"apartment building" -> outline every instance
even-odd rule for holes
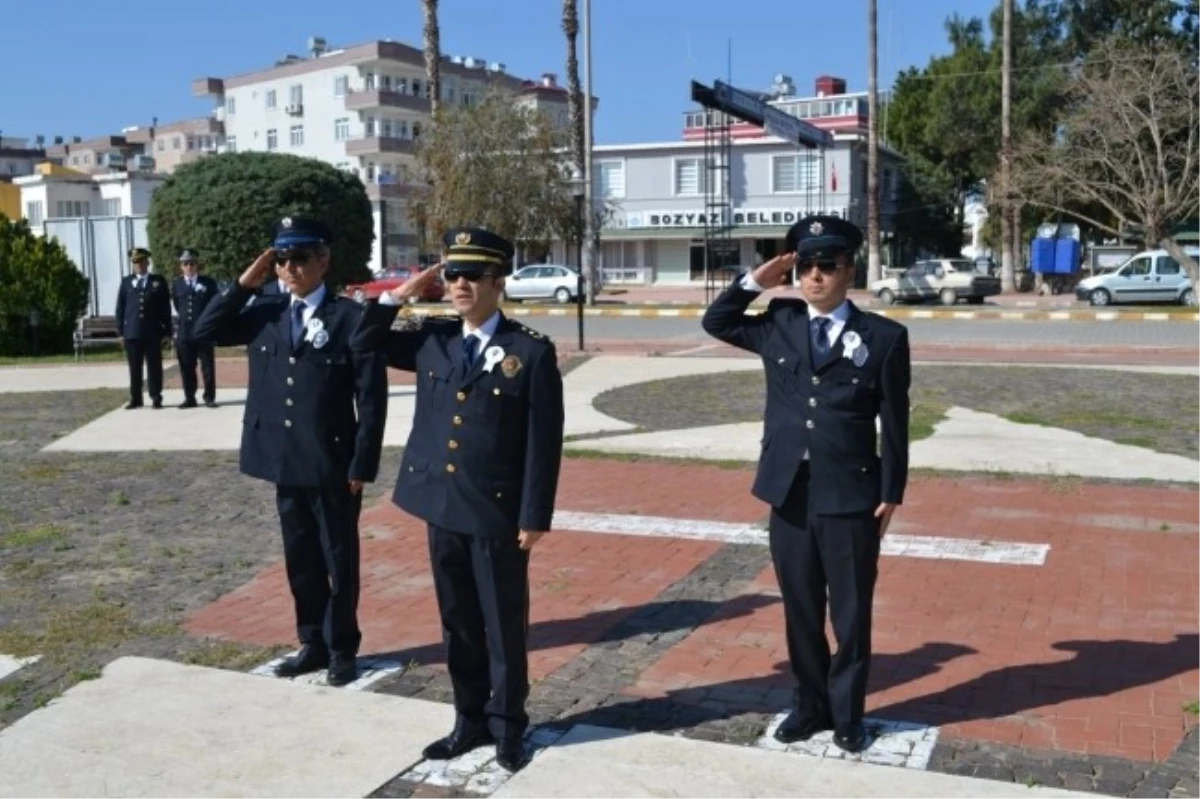
[[[43,163],[36,166],[33,174],[13,179],[13,184],[20,189],[21,215],[28,220],[31,226],[38,227],[48,220],[68,218],[142,216],[148,213],[154,190],[166,179],[165,175],[116,171],[108,173],[88,173],[48,163]]]
[[[422,245],[421,235],[408,218],[405,202],[409,192],[406,176],[415,164],[415,145],[430,117],[430,92],[421,49],[385,39],[343,48],[329,48],[323,39],[312,37],[306,57],[288,55],[269,68],[227,78],[206,77],[193,82],[193,94],[212,98],[215,104],[213,119],[222,126],[220,150],[281,152],[316,158],[357,173],[366,185],[375,214],[376,241],[370,268],[377,269],[392,264],[415,262]],[[442,103],[466,106],[478,101],[491,86],[515,92],[524,104],[547,113],[554,122],[566,124],[567,93],[550,73],[533,82],[508,74],[504,64],[476,57],[444,56],[441,63]]]
[[[125,171],[133,157],[142,153],[142,145],[129,141],[123,136],[103,136],[84,140],[77,136],[68,141],[64,141],[63,137],[55,137],[53,144],[46,148],[46,159],[52,163],[80,172],[91,174],[102,174],[118,170]]]
[[[122,134],[128,142],[142,146],[141,159],[135,157],[131,166],[163,174],[170,174],[180,166],[220,151],[224,141],[224,126],[220,121],[210,116],[184,120],[161,125],[155,120],[149,127],[131,127],[123,130]]]

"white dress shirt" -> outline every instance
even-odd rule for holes
[[[302,318],[305,328],[315,312],[316,309],[324,299],[326,292],[326,288],[323,282],[316,289],[306,296],[302,298],[293,297],[291,307],[288,311],[294,315],[294,307],[296,303],[304,303],[306,306],[302,314]]]

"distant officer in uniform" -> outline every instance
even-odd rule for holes
[[[193,328],[204,310],[217,294],[218,288],[216,281],[207,276],[199,274],[199,252],[193,248],[184,248],[178,254],[181,276],[176,279],[172,289],[172,298],[176,314],[175,331],[175,346],[185,397],[184,401],[179,407],[183,409],[196,407],[197,378],[196,371],[199,364],[204,386],[203,397],[206,407],[215,408],[215,383],[214,350],[212,344],[193,340]]]
[[[543,335],[505,317],[497,308],[512,264],[513,248],[507,240],[481,229],[457,229],[445,234],[446,258],[368,306],[367,316],[380,315],[389,366],[417,373],[417,401],[411,436],[406,444],[393,502],[427,523],[429,548],[457,714],[453,732],[424,749],[426,759],[449,759],[495,741],[498,764],[513,772],[525,763],[523,736],[530,722],[524,706],[528,693],[527,641],[529,553],[535,542],[550,529],[561,461],[564,416],[562,386],[555,348]],[[431,318],[413,330],[389,331],[398,305],[420,293],[443,269],[452,302],[462,318]]]
[[[195,339],[248,346],[249,380],[239,466],[244,474],[275,483],[289,585],[294,599],[300,652],[276,668],[276,675],[287,678],[327,668],[328,684],[341,687],[357,678],[356,657],[361,638],[356,616],[359,591],[359,521],[362,485],[376,479],[387,410],[386,366],[381,351],[351,351],[351,339],[361,320],[362,306],[328,291],[323,281],[330,263],[330,231],[318,221],[297,216],[280,220],[273,245],[207,307],[194,329]],[[261,296],[247,307],[247,299],[271,276],[274,263],[282,265],[289,294]]]
[[[835,744],[849,752],[860,752],[870,744],[862,723],[871,651],[871,618],[880,542],[905,491],[908,465],[910,358],[907,329],[892,320],[860,310],[846,298],[855,276],[854,254],[863,240],[859,228],[835,216],[813,216],[801,220],[786,234],[786,254],[764,263],[734,283],[713,302],[703,318],[703,329],[720,340],[763,357],[767,391],[762,452],[752,493],[771,506],[769,529],[770,548],[783,600],[791,669],[797,681],[796,706],[774,735],[785,744],[805,739],[822,730],[833,729]],[[775,287],[795,267],[804,298],[775,298],[760,316],[747,316],[744,311],[762,290]],[[832,655],[824,632],[827,600],[838,651]],[[881,441],[877,456],[877,417]]]
[[[143,369],[147,372],[148,390],[154,409],[162,408],[162,341],[171,336],[172,328],[170,292],[165,279],[160,275],[149,273],[150,251],[144,248],[134,247],[128,253],[134,272],[123,279],[118,292],[115,315],[119,336],[126,355],[130,373],[130,402],[125,406],[126,410],[143,407]]]

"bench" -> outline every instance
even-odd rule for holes
[[[79,318],[74,334],[74,343],[75,361],[80,360],[83,352],[87,347],[120,344],[115,316],[97,316],[91,317],[85,316]]]

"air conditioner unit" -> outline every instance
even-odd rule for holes
[[[303,103],[298,103],[296,104],[290,104],[285,108],[285,112],[290,115],[299,116],[303,114]]]
[[[153,157],[145,155],[135,155],[131,161],[130,168],[135,171],[153,172],[155,168],[155,161]]]

